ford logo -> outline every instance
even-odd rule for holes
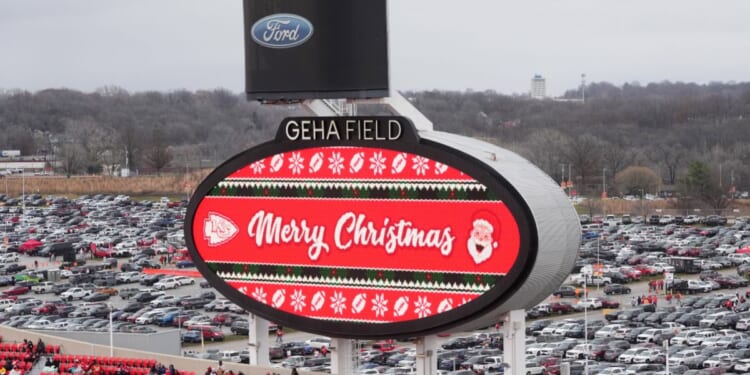
[[[260,45],[270,48],[281,49],[296,47],[306,42],[313,34],[313,27],[312,23],[303,17],[297,15],[281,13],[267,16],[254,23],[251,29],[251,34],[254,41]]]

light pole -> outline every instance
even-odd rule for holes
[[[22,212],[21,217],[22,221],[25,225],[25,169],[22,169]]]
[[[670,374],[669,361],[669,339],[665,340],[664,340],[663,344],[665,348],[665,358],[666,374]]]
[[[584,276],[583,292],[584,298],[584,346],[586,353],[584,357],[584,374],[588,375],[589,371],[588,370],[588,358],[590,351],[588,347],[588,331],[587,306],[588,302],[587,291],[587,277]]]
[[[113,331],[113,316],[112,318],[113,310],[113,306],[112,304],[108,304],[109,310],[109,330],[110,350],[110,357],[113,357],[113,336],[114,338]]]

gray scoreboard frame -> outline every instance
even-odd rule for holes
[[[529,308],[546,299],[568,276],[573,267],[581,239],[578,217],[568,198],[551,178],[538,168],[517,154],[485,142],[453,134],[435,131],[418,131],[418,143],[357,141],[336,142],[316,141],[281,141],[281,128],[275,140],[245,151],[218,168],[202,182],[188,208],[185,230],[187,244],[198,269],[211,284],[226,297],[258,315],[286,326],[333,337],[364,338],[412,337],[444,332],[455,332],[493,325],[507,312]],[[258,160],[256,153],[271,155],[284,150],[312,147],[318,145],[367,145],[392,149],[413,150],[434,160],[446,161],[464,171],[488,170],[497,175],[496,182],[479,179],[490,186],[499,184],[507,187],[509,195],[502,195],[521,227],[522,239],[518,262],[523,268],[513,267],[506,280],[482,296],[482,301],[472,302],[470,309],[460,308],[448,313],[408,322],[372,324],[317,321],[311,318],[296,317],[257,302],[235,290],[216,276],[203,261],[196,247],[192,231],[195,211],[206,194],[226,175],[248,164],[248,160]],[[530,220],[529,225],[523,225],[525,216]],[[485,173],[469,173],[473,176]]]

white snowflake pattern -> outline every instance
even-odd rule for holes
[[[426,158],[421,156],[414,156],[416,157],[412,158],[412,162],[414,163],[412,167],[415,171],[417,175],[425,175],[427,170],[429,170],[430,166],[429,165],[429,159]]]
[[[252,294],[252,297],[259,301],[263,303],[267,303],[267,294],[264,290],[263,287],[257,287]]]
[[[431,304],[428,300],[426,296],[422,296],[424,297],[419,297],[415,303],[415,308],[414,312],[420,317],[418,318],[423,318],[431,314],[431,309],[430,311]]]
[[[302,292],[302,290],[295,290],[292,295],[290,304],[291,304],[294,309],[294,311],[302,311],[305,306],[306,306],[306,302],[305,301],[306,297]]]
[[[334,175],[339,174],[340,174],[342,169],[344,168],[344,164],[345,160],[344,159],[339,152],[333,152],[331,157],[328,158],[329,164],[330,162],[329,167]]]
[[[330,298],[332,303],[331,303],[330,307],[333,309],[336,314],[342,314],[343,312],[346,308],[346,300],[348,300],[344,297],[342,292],[334,292],[334,295]]]
[[[369,160],[371,164],[369,168],[371,169],[374,175],[378,175],[382,174],[386,166],[386,158],[382,156],[382,152],[375,152]]]
[[[260,174],[263,170],[265,167],[264,161],[260,160],[251,164],[250,167],[253,171],[254,174]]]
[[[245,295],[247,295],[247,292],[248,290],[246,286],[243,286],[238,289],[239,292]]]
[[[290,162],[289,168],[291,169],[293,174],[299,174],[303,168],[304,158],[299,154],[301,153],[293,153],[291,157],[287,160]]]
[[[374,296],[376,297],[370,301],[373,303],[372,310],[376,313],[376,317],[383,316],[384,316],[387,311],[388,311],[388,307],[387,306],[388,300],[386,300],[383,294],[381,294]]]

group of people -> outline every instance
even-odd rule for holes
[[[160,363],[156,363],[150,370],[149,375],[178,375],[180,374],[175,368],[173,364],[171,364],[167,367]]]
[[[236,373],[230,369],[230,370],[225,369],[223,363],[220,359],[218,362],[218,366],[216,368],[208,367],[206,373],[205,371],[205,375],[244,375],[244,373],[240,371]]]
[[[640,296],[636,297],[636,296],[631,297],[631,305],[634,307],[642,305],[654,304],[652,305],[656,306],[658,302],[658,296],[656,295],[649,295],[647,296]]]

